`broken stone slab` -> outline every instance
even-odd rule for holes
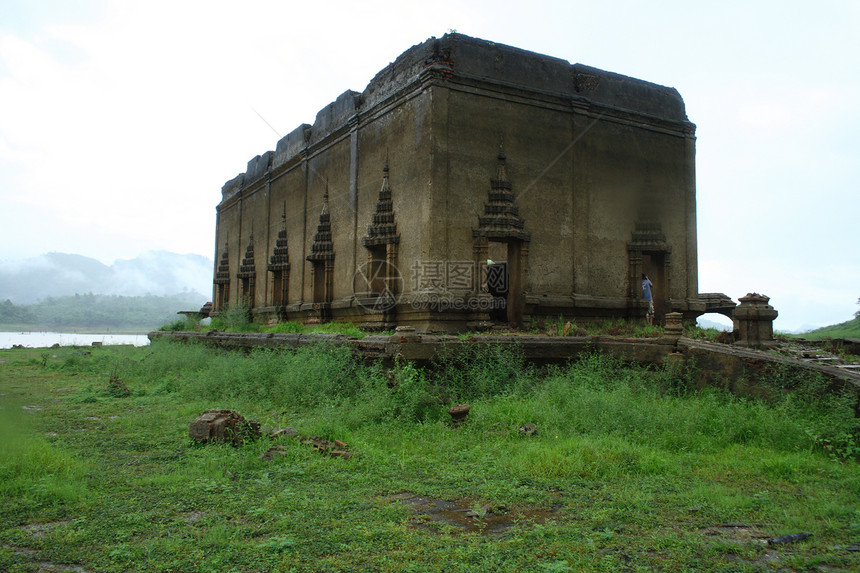
[[[284,428],[273,432],[268,435],[272,438],[283,436],[293,437],[297,439],[304,445],[310,446],[315,450],[330,457],[336,458],[338,457],[348,459],[357,455],[347,450],[349,446],[345,442],[338,440],[331,441],[326,439],[315,436],[298,435],[297,431],[293,428]],[[267,461],[271,461],[276,455],[286,455],[288,448],[282,445],[275,445],[262,454],[262,458]]]
[[[416,329],[411,326],[399,326],[395,328],[395,334],[389,337],[389,342],[400,343],[413,343],[422,341],[422,337],[416,333]]]
[[[247,420],[241,415],[229,409],[209,409],[202,413],[189,426],[189,437],[200,443],[217,442],[225,442],[240,445],[247,441],[252,441],[261,435],[259,422]]]
[[[271,431],[269,437],[273,439],[284,437],[295,437],[298,435],[298,431],[292,427],[286,427]]]
[[[801,532],[801,533],[790,534],[774,538],[768,540],[768,544],[772,545],[781,544],[792,543],[806,539],[812,536],[812,533]]]
[[[275,445],[270,448],[265,452],[261,456],[263,460],[268,461],[273,460],[276,455],[282,456],[287,454],[288,450],[287,446],[279,445]]]

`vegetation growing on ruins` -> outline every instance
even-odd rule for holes
[[[822,567],[846,570],[860,568],[859,552],[846,550],[860,539],[860,474],[857,470],[857,424],[849,397],[826,394],[822,380],[799,377],[790,370],[772,370],[769,384],[782,390],[771,403],[739,398],[718,390],[691,391],[688,370],[635,368],[595,353],[566,366],[540,370],[528,367],[517,353],[475,346],[462,353],[442,356],[426,371],[402,362],[392,370],[357,363],[345,349],[321,345],[296,351],[225,352],[199,345],[160,341],[145,349],[124,347],[0,350],[0,570],[18,571],[77,563],[87,571],[494,570],[756,570],[773,566],[794,570]],[[203,409],[228,407],[262,423],[264,430],[292,426],[301,434],[343,440],[355,456],[349,459],[325,457],[294,438],[262,439],[240,447],[192,445],[187,437],[188,425]],[[434,517],[403,500],[414,494],[453,503],[470,527]],[[471,404],[470,422],[455,428],[448,422],[447,408],[462,401]],[[789,545],[765,545],[766,539],[803,531],[813,536]],[[282,447],[273,461],[261,457],[275,442]],[[488,534],[492,521],[504,526]]]
[[[163,331],[189,331],[213,329],[228,332],[270,333],[335,334],[340,334],[361,339],[369,334],[353,324],[332,322],[306,325],[291,321],[278,322],[272,325],[264,325],[254,321],[249,308],[239,305],[229,305],[207,324],[201,324],[197,318],[180,318],[162,325],[158,330]]]

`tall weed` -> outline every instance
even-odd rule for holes
[[[206,368],[198,371],[184,390],[187,395],[209,399],[245,402],[249,401],[265,403],[278,407],[314,407],[340,397],[354,393],[361,380],[356,374],[358,367],[348,348],[320,344],[295,350],[283,349],[256,349],[247,355],[235,353],[222,353],[214,356]]]
[[[444,350],[434,360],[432,365],[433,377],[439,389],[439,398],[446,402],[460,402],[521,391],[532,386],[534,382],[534,374],[525,362],[522,349],[516,346],[508,348],[492,345],[469,344]]]
[[[860,458],[860,426],[854,414],[855,395],[830,391],[825,379],[786,369],[773,369],[766,382],[774,389],[771,401],[745,399],[717,389],[696,390],[691,382],[696,368],[678,364],[655,368],[639,367],[599,353],[589,353],[563,367],[549,368],[542,374],[527,365],[520,350],[475,344],[444,353],[426,370],[407,362],[398,362],[392,370],[357,362],[348,348],[322,344],[296,349],[260,349],[247,353],[222,351],[202,345],[156,340],[141,359],[139,350],[60,350],[48,357],[45,367],[97,373],[107,381],[108,374],[124,381],[132,392],[180,392],[185,398],[227,408],[254,405],[255,410],[285,410],[337,417],[346,427],[355,428],[364,424],[428,422],[445,418],[445,409],[454,403],[469,402],[473,407],[473,420],[508,428],[529,422],[554,435],[611,436],[666,451],[711,452],[740,445],[770,448],[788,452],[820,449],[836,459]]]
[[[220,310],[218,316],[213,318],[210,324],[211,328],[236,332],[246,332],[259,331],[259,325],[253,323],[253,319],[250,308],[246,305],[240,304],[229,304]]]

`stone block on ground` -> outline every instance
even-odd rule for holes
[[[215,442],[225,442],[240,445],[245,442],[253,440],[260,436],[260,426],[258,422],[251,420],[247,420],[241,415],[231,410],[225,409],[210,409],[202,413],[190,424],[189,437],[200,443]]]

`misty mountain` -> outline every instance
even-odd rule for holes
[[[710,328],[721,331],[732,331],[732,326],[724,324],[724,323],[706,319],[699,317],[697,320],[697,325],[701,328]]]
[[[57,297],[88,293],[127,296],[139,296],[148,295],[163,296],[195,290],[206,300],[211,297],[213,261],[206,257],[194,254],[182,255],[165,251],[148,251],[133,259],[119,260],[108,266],[95,259],[81,255],[55,252],[20,261],[0,261],[0,300],[8,299],[17,304],[31,304],[49,297]]]

